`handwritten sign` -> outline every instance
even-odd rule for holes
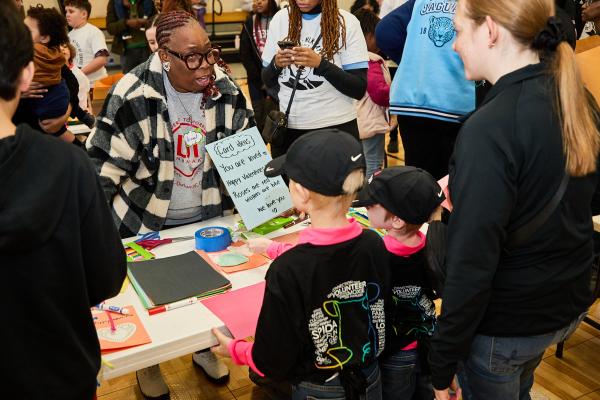
[[[211,157],[229,193],[247,228],[251,229],[269,220],[292,207],[289,191],[281,177],[269,178],[265,177],[263,172],[265,165],[272,160],[257,128],[254,127],[207,145],[206,149]]]

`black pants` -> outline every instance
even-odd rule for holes
[[[121,62],[123,73],[127,73],[140,64],[146,61],[150,55],[150,50],[147,46],[142,48],[137,48],[125,49],[123,55],[121,55]]]
[[[293,142],[303,135],[315,130],[330,129],[338,129],[351,135],[357,140],[359,140],[359,134],[357,120],[355,119],[342,124],[316,129],[287,129],[284,138],[282,145],[278,146],[271,145],[271,153],[273,158],[275,158],[285,154]]]
[[[439,179],[448,174],[448,165],[450,157],[453,151],[456,138],[462,124],[458,123],[442,121],[428,118],[398,115],[398,124],[405,154],[405,165],[414,166],[428,171],[435,179]]]

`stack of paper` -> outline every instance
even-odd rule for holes
[[[145,261],[128,263],[128,277],[146,309],[150,309],[159,306],[169,304],[192,297],[204,298],[225,292],[231,288],[231,282],[218,272],[194,251],[177,256]]]

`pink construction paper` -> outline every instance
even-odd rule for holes
[[[441,203],[442,206],[451,212],[453,208],[448,187],[449,179],[449,175],[447,175],[439,180],[438,179],[438,183],[442,189],[444,193],[446,199]]]
[[[242,339],[255,335],[259,315],[263,300],[265,288],[265,283],[264,281],[257,284],[202,300],[202,303],[221,320],[223,321],[235,338]]]

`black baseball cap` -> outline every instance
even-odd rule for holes
[[[419,168],[408,166],[400,166],[388,168],[378,172],[369,178],[368,183],[359,193],[357,198],[352,205],[356,207],[378,204],[382,205],[387,211],[408,223],[418,225],[427,222],[433,212],[445,199],[442,189],[433,177],[426,171]]]
[[[362,146],[360,142],[349,134],[336,129],[324,129],[310,132],[300,137],[291,145],[286,154],[271,161],[265,166],[264,173],[266,177],[273,177],[285,174],[291,179],[308,189],[317,193],[328,196],[336,196],[344,194],[343,184],[348,175],[356,169],[365,169],[365,158],[362,151]]]

